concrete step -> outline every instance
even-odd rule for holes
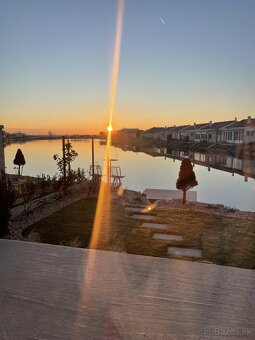
[[[139,212],[143,213],[141,212],[146,212],[148,211],[146,207],[127,207],[124,209],[128,212]]]
[[[155,239],[159,240],[176,241],[181,241],[183,240],[183,236],[179,235],[169,234],[165,234],[155,233],[152,238]]]
[[[137,214],[133,214],[135,215],[131,215],[130,217],[135,219],[142,220],[155,220],[156,216],[157,215],[149,215]]]
[[[144,223],[138,227],[149,228],[162,229],[166,229],[168,226],[168,224],[151,223],[150,223]]]

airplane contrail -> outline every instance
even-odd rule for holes
[[[165,21],[163,20],[161,16],[159,16],[160,19],[163,24],[166,25]]]

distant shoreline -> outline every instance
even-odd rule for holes
[[[25,135],[27,136],[15,138],[12,137],[5,140],[5,146],[8,145],[18,143],[22,143],[34,141],[43,140],[58,140],[62,139],[63,136],[67,139],[74,140],[78,140],[93,139],[91,138],[97,139],[101,139],[97,136],[93,135],[66,135],[49,136],[45,135],[41,136],[37,135]]]

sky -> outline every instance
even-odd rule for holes
[[[135,127],[146,129],[155,126],[167,126],[203,122],[245,118],[249,115],[254,116],[255,100],[255,0],[125,0],[119,71],[113,121],[113,129]],[[33,133],[97,133],[106,129],[108,117],[117,14],[117,0],[0,0],[0,122],[10,131],[23,131]]]

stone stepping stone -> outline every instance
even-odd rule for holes
[[[168,225],[166,224],[150,223],[143,223],[143,224],[138,227],[142,227],[147,228],[164,229],[168,227]]]
[[[135,214],[136,215],[132,215],[131,218],[142,220],[154,220],[156,217],[156,215],[149,215]]]
[[[202,253],[201,250],[194,249],[188,248],[172,247],[168,247],[168,254],[171,255],[177,255],[193,257],[201,258],[202,257]]]
[[[145,209],[147,208],[139,207],[126,207],[125,210],[129,212],[146,212]]]
[[[176,241],[181,241],[183,240],[183,236],[179,235],[169,234],[164,234],[156,233],[154,234],[153,235],[153,239],[163,240]]]

